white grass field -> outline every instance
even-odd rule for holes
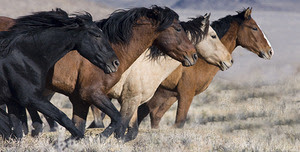
[[[166,113],[160,124],[160,129],[150,129],[149,117],[141,124],[139,136],[134,140],[127,143],[123,143],[111,137],[106,142],[101,142],[95,134],[100,133],[103,129],[88,129],[83,140],[68,143],[62,142],[71,135],[61,126],[58,131],[53,133],[44,133],[37,138],[33,138],[28,135],[20,141],[4,141],[0,138],[0,151],[120,151],[124,152],[139,151],[170,151],[174,152],[189,151],[300,151],[300,52],[299,37],[300,13],[294,12],[257,10],[253,9],[253,17],[265,32],[273,47],[275,54],[270,61],[264,60],[244,49],[238,47],[233,54],[234,64],[228,71],[219,72],[209,88],[203,93],[195,97],[188,114],[188,119],[184,129],[176,129],[172,128],[175,119],[176,109],[176,104]],[[7,16],[15,18],[19,16],[28,14],[34,11],[49,10],[59,6],[70,13],[84,10],[89,12],[93,15],[95,20],[108,16],[114,9],[97,3],[83,0],[19,0],[15,1],[7,0],[1,0],[0,11],[0,16]],[[212,12],[211,21],[230,14],[235,14],[236,9],[231,11],[213,10],[198,10],[176,9],[182,20],[209,12]],[[71,105],[67,98],[57,94],[51,101],[70,116],[71,112]],[[88,124],[92,121],[93,116],[89,115]],[[106,117],[105,121],[106,127],[110,120]],[[45,125],[44,131],[49,127]]]

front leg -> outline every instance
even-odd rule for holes
[[[25,121],[27,124],[26,109],[17,103],[12,100],[13,101],[8,102],[7,104],[10,123],[11,127],[12,125],[12,129],[13,137],[19,139],[23,137],[23,122]],[[21,120],[25,118],[26,118],[26,120]]]
[[[91,98],[90,103],[93,104],[102,111],[106,114],[111,118],[111,122],[109,126],[100,134],[101,137],[108,138],[115,130],[121,126],[121,115],[120,113],[112,103],[110,99],[103,93],[99,92],[95,92],[91,94]]]
[[[129,126],[129,122],[131,119],[134,113],[136,112],[139,105],[141,101],[141,99],[139,95],[132,98],[128,98],[118,102],[122,103],[121,104],[121,111],[120,109],[122,119],[121,124],[122,124],[121,127],[118,128],[115,133],[116,133],[116,138],[118,138],[123,139],[126,130]],[[129,97],[133,96],[134,95],[130,95]]]
[[[26,98],[21,102],[23,105],[36,110],[47,116],[52,119],[56,121],[63,126],[71,133],[72,137],[79,138],[83,138],[84,134],[77,129],[72,122],[67,116],[66,114],[65,114],[51,103],[44,99],[38,98],[35,96],[31,96],[27,98]]]
[[[139,127],[137,119],[138,115],[137,117],[137,111],[135,111],[135,112],[130,121],[130,122],[127,133],[125,136],[125,142],[127,142],[133,140],[137,137],[139,129]]]
[[[186,121],[188,111],[192,102],[194,95],[195,94],[189,93],[183,92],[185,93],[180,94],[179,101],[178,99],[178,104],[176,118],[175,122],[174,127],[179,128],[183,128]]]
[[[69,98],[72,103],[73,107],[73,115],[72,120],[76,127],[77,128],[84,134],[85,130],[86,121],[89,108],[90,104],[80,99],[81,98],[75,95],[71,95]]]
[[[9,121],[9,115],[4,110],[0,109],[0,135],[5,139],[10,139],[8,138],[12,135],[11,128]]]
[[[39,133],[43,131],[43,123],[37,111],[33,109],[29,108],[27,109],[30,116],[32,120],[32,125],[34,129],[31,131],[31,135],[34,137],[39,135]]]

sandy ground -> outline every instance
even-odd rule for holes
[[[188,115],[188,121],[183,129],[172,129],[176,112],[176,103],[166,114],[161,121],[160,129],[150,129],[149,117],[142,124],[137,139],[125,144],[111,137],[103,144],[96,135],[103,129],[87,130],[85,138],[79,141],[72,142],[67,145],[62,141],[70,135],[61,126],[56,133],[43,133],[38,139],[27,136],[21,141],[0,141],[0,151],[300,151],[300,64],[299,37],[300,13],[254,10],[252,16],[261,27],[269,39],[275,52],[274,57],[270,61],[262,59],[250,52],[242,48],[237,48],[233,54],[235,64],[227,71],[218,73],[212,84],[204,93],[195,97]],[[1,0],[0,15],[16,18],[34,11],[49,10],[56,7],[60,7],[71,13],[84,10],[90,12],[96,20],[108,16],[114,9],[97,3],[80,0],[54,0],[50,1],[42,0],[29,0],[17,1]],[[228,11],[176,9],[182,20],[209,12],[212,12],[211,21],[230,14],[234,14],[236,10]],[[71,112],[71,106],[66,97],[57,94],[51,101],[70,116]],[[88,125],[92,120],[92,115],[88,116]],[[110,120],[105,117],[106,127]],[[46,124],[45,131],[49,128]],[[57,143],[54,147],[53,142]]]

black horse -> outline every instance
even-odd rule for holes
[[[15,25],[5,32],[0,32],[0,102],[7,104],[10,122],[12,127],[12,131],[15,137],[20,138],[23,136],[21,121],[26,115],[25,108],[36,110],[53,119],[70,131],[73,137],[83,137],[83,134],[75,127],[70,119],[61,111],[45,99],[42,94],[45,89],[46,76],[49,69],[61,58],[70,51],[75,49],[84,57],[94,64],[102,69],[107,73],[116,72],[119,62],[113,50],[102,32],[92,20],[92,16],[88,13],[82,14],[75,14],[71,17],[64,11],[60,9],[55,10],[35,13],[31,15],[18,18]]]

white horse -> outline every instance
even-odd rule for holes
[[[109,97],[117,99],[121,105],[122,127],[119,128],[123,134],[117,135],[116,136],[121,138],[124,134],[129,124],[130,119],[135,115],[132,121],[136,124],[137,109],[139,105],[144,103],[148,101],[154,94],[156,90],[163,80],[169,76],[181,63],[167,56],[161,57],[156,61],[149,60],[148,56],[150,51],[145,51],[122,75],[120,80],[109,92]],[[203,58],[208,62],[214,65],[219,66],[221,70],[225,70],[229,68],[232,64],[232,60],[231,56],[225,46],[221,42],[218,37],[216,33],[209,25],[209,15],[205,15],[207,16],[202,17],[201,23],[202,27],[196,27],[204,31],[206,27],[208,30],[207,35],[201,41],[196,43],[192,38],[193,36],[192,28],[189,27],[189,25],[195,25],[195,22],[199,22],[200,17],[184,23],[183,27],[188,33],[189,38],[195,42],[194,44],[198,53]],[[126,141],[134,139],[136,137],[138,130],[129,130],[125,138]]]

